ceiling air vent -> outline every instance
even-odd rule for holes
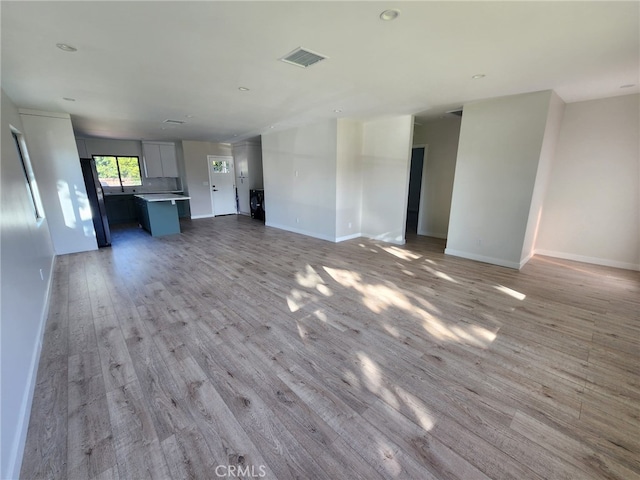
[[[299,47],[290,53],[280,59],[281,61],[301,67],[305,68],[327,58],[327,57],[321,55],[306,49]]]
[[[164,121],[163,122],[163,123],[168,124],[177,125],[181,125],[185,123],[185,121],[179,120],[168,119]]]

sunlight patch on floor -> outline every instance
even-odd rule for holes
[[[366,354],[362,352],[358,352],[357,356],[360,363],[362,372],[364,376],[365,382],[370,391],[376,392],[380,389],[381,385],[381,376],[378,368],[374,361],[369,358]]]
[[[362,302],[368,309],[377,314],[382,314],[391,308],[395,308],[408,313],[422,322],[422,326],[427,333],[438,340],[461,343],[482,348],[486,348],[495,338],[496,334],[477,325],[470,325],[456,321],[447,324],[437,316],[437,309],[434,309],[430,303],[414,295],[408,296],[392,284],[368,284],[362,281],[362,277],[359,273],[347,270],[331,268],[325,265],[324,269],[330,277],[343,287],[353,289],[362,295]],[[395,327],[391,328],[387,322],[380,322],[384,329],[395,337],[399,337],[400,333]],[[449,277],[450,282],[457,282]]]
[[[333,294],[329,288],[325,285],[323,284],[319,284],[316,286],[316,290],[323,295],[327,297],[332,296]]]
[[[304,337],[305,339],[307,333],[305,327],[298,322],[296,322],[297,329],[299,334],[300,338],[304,340]]]
[[[296,289],[292,289],[289,294],[286,298],[288,307],[291,312],[295,312],[299,310],[309,303],[314,303],[319,299],[316,296],[300,290]]]
[[[323,284],[324,282],[318,273],[311,266],[307,264],[305,267],[305,271],[296,273],[296,282],[301,286],[308,288],[315,288],[319,284]]]
[[[485,328],[481,327],[477,325],[472,325],[468,328],[473,331],[475,338],[482,338],[486,341],[484,346],[487,346],[495,340],[497,336],[497,331],[493,332]]]
[[[410,261],[419,259],[423,256],[415,254],[410,251],[406,250],[393,246],[387,247],[381,247],[381,249],[392,255],[393,255],[403,260]]]
[[[402,336],[401,335],[397,328],[385,322],[382,326],[384,329],[386,331],[391,335],[396,338],[400,338]]]
[[[323,310],[318,309],[313,312],[313,315],[318,319],[325,323],[327,323],[328,320],[326,315]]]
[[[394,391],[396,396],[411,410],[413,417],[424,430],[430,431],[435,424],[434,415],[424,403],[421,399],[410,393],[400,387],[395,387]]]
[[[378,366],[365,352],[357,352],[356,354],[363,376],[364,383],[366,388],[379,396],[388,404],[396,408],[399,406],[396,396],[387,388],[383,385],[383,379]]]
[[[462,341],[461,343],[482,348],[485,348],[495,340],[496,334],[488,330],[476,325],[470,325],[463,328],[459,325],[450,327],[451,333],[455,335],[458,341]]]
[[[521,301],[525,299],[526,295],[522,293],[504,286],[502,285],[498,285],[494,286],[494,288],[499,291],[508,295],[516,299]]]
[[[333,294],[327,286],[322,278],[316,271],[314,268],[307,264],[304,272],[297,272],[295,278],[297,283],[302,287],[310,289],[314,289],[323,295],[328,297]]]
[[[458,284],[459,282],[447,274],[438,270],[435,269],[428,266],[423,266],[422,268],[432,274],[439,278],[449,281],[453,283]]]

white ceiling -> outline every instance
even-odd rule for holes
[[[640,65],[639,2],[433,2],[429,1],[285,2],[149,2],[24,2],[1,1],[2,87],[19,107],[69,112],[77,134],[114,138],[169,140],[182,139],[233,142],[266,132],[333,117],[362,118],[391,114],[416,114],[418,118],[430,118],[474,100],[553,88],[567,103],[638,92]],[[277,60],[301,45],[329,58],[304,70]],[[399,8],[402,14],[393,22],[380,21],[379,15],[386,8]],[[66,53],[55,47],[58,42],[75,46],[78,52]],[[181,127],[162,124],[165,119],[185,120]],[[484,78],[472,80],[474,74],[486,74]]]

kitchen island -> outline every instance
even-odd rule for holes
[[[188,196],[173,194],[141,194],[135,195],[136,201],[136,209],[140,225],[153,236],[160,236],[180,233],[180,229],[177,202],[189,200]]]

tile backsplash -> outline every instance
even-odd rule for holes
[[[182,183],[179,178],[173,178],[164,177],[160,178],[144,178],[142,186],[129,187],[125,186],[124,189],[124,193],[149,193],[164,192],[179,191],[183,190]],[[105,194],[122,193],[122,189],[118,187],[105,187],[104,190]]]

